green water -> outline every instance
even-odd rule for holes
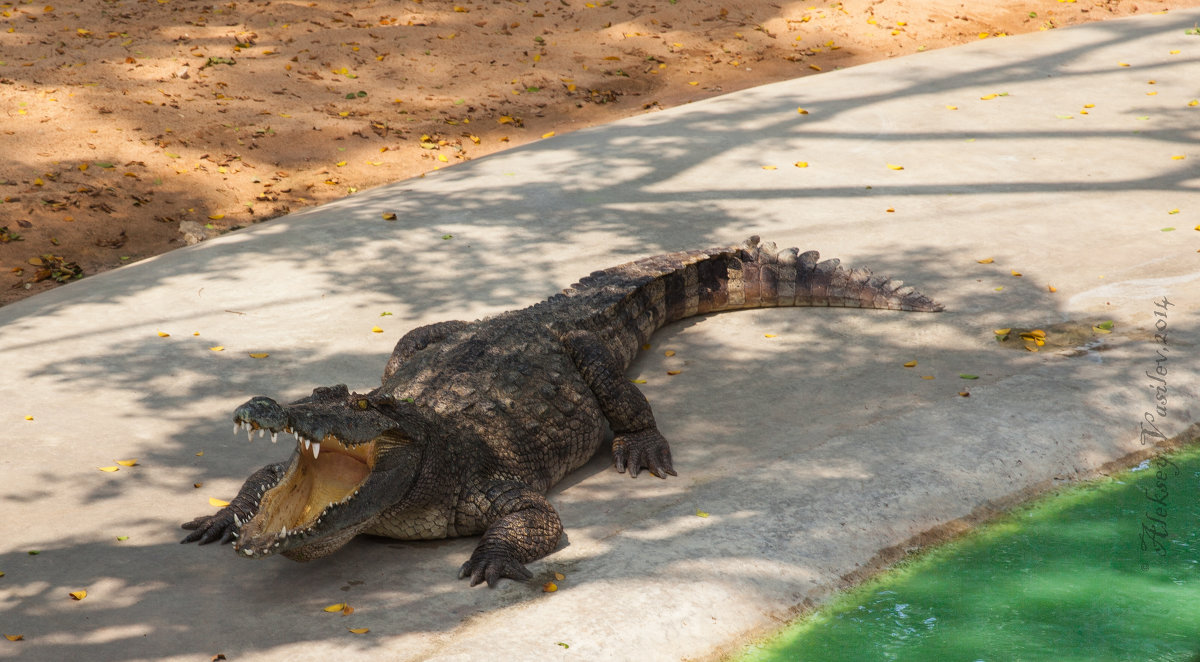
[[[1140,469],[1068,490],[1030,504],[956,542],[931,551],[832,601],[827,607],[799,621],[769,641],[745,650],[740,662],[893,660],[902,661],[1200,661],[1200,447],[1144,463]]]

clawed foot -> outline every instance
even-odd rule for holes
[[[482,546],[474,551],[470,560],[461,566],[458,577],[463,578],[470,577],[470,585],[474,587],[485,580],[490,588],[494,588],[501,578],[507,578],[519,581],[528,581],[533,575],[519,562],[514,559],[511,554],[502,550],[483,550]]]
[[[224,544],[230,543],[237,535],[242,523],[238,517],[230,507],[224,507],[214,515],[198,517],[191,521],[181,525],[183,529],[193,531],[181,540],[181,544],[197,542],[201,545],[217,542]]]
[[[655,428],[638,432],[617,434],[613,442],[613,460],[617,471],[623,473],[628,469],[631,477],[636,477],[642,468],[649,469],[651,474],[664,479],[668,474],[674,476],[678,474],[674,471],[668,442]]]

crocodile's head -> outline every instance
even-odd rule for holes
[[[275,441],[279,433],[290,433],[296,436],[296,449],[281,480],[263,492],[258,510],[250,520],[241,523],[234,549],[240,554],[254,559],[278,553],[298,561],[320,558],[336,551],[366,527],[377,513],[401,501],[415,479],[429,429],[412,407],[383,396],[351,394],[345,385],[317,389],[308,397],[284,406],[267,397],[256,397],[237,408],[234,415],[235,431],[245,427],[252,439],[255,431]]]

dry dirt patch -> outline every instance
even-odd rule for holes
[[[1200,5],[1200,1],[1057,0],[952,2],[944,0],[848,0],[844,2],[772,2],[765,0],[407,0],[194,2],[186,0],[24,0],[0,4],[0,146],[0,303],[279,215],[544,137],[749,87],[934,48],[1134,14]]]

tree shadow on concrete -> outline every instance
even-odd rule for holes
[[[91,279],[3,308],[7,352],[37,352],[44,326],[82,309],[112,311],[101,326],[56,331],[55,343],[97,341],[104,351],[49,358],[14,382],[86,392],[101,385],[125,393],[127,402],[94,425],[99,438],[147,418],[171,418],[178,433],[145,444],[144,463],[164,470],[141,487],[177,494],[181,477],[233,486],[267,459],[258,447],[225,440],[231,407],[252,394],[302,394],[314,386],[345,381],[355,388],[374,386],[387,352],[340,351],[334,337],[320,353],[281,349],[279,360],[258,371],[212,363],[205,347],[166,346],[153,336],[113,347],[102,344],[136,318],[184,325],[230,307],[264,321],[322,297],[310,314],[344,315],[337,301],[364,292],[415,324],[526,306],[618,256],[629,258],[734,241],[758,230],[825,233],[863,228],[835,215],[795,220],[750,216],[749,208],[863,196],[859,184],[733,188],[723,181],[688,187],[683,185],[712,156],[752,147],[801,146],[808,140],[947,140],[940,132],[808,132],[795,122],[796,97],[768,87],[759,96],[753,126],[738,126],[740,109],[724,99],[688,113],[644,117],[630,125],[596,129],[373,191]],[[570,535],[598,539],[622,534],[621,557],[596,549],[571,558],[572,577],[581,582],[659,577],[686,583],[694,567],[720,567],[729,575],[701,580],[754,586],[766,602],[800,589],[726,560],[788,557],[811,576],[835,581],[838,568],[821,565],[821,553],[845,540],[840,526],[806,527],[827,502],[756,502],[763,490],[785,493],[806,480],[810,494],[877,490],[880,503],[921,497],[960,478],[938,468],[880,466],[869,451],[824,475],[805,472],[803,458],[826,445],[830,415],[879,422],[956,397],[957,384],[942,381],[925,390],[872,376],[920,346],[919,334],[958,325],[957,334],[981,332],[960,318],[836,310],[738,312],[793,337],[788,352],[737,344],[750,336],[694,334],[718,319],[698,319],[665,330],[656,343],[679,343],[698,362],[697,379],[661,380],[645,387],[676,447],[681,478],[663,483],[615,476],[600,457],[551,493]],[[395,638],[449,632],[475,614],[539,599],[537,584],[470,590],[452,577],[474,539],[414,544],[361,539],[327,560],[310,564],[240,562],[228,552],[162,542],[119,544],[67,531],[39,543],[41,555],[15,549],[0,554],[9,601],[4,626],[27,634],[29,650],[44,659],[149,657],[224,652],[265,653],[304,641],[325,641],[359,619],[297,626],[297,616],[345,597],[374,611],[371,637],[347,642],[362,651],[395,645]],[[1194,172],[1181,164],[1098,184],[1065,176],[1058,181],[966,180],[956,183],[873,187],[870,195],[900,199],[952,194],[968,197],[1106,190],[1114,192],[1195,190]],[[905,96],[976,89],[1057,75],[1067,85],[1065,64],[1099,46],[1091,46],[950,77],[914,76],[891,91],[804,102],[826,119]],[[892,248],[859,251],[853,261],[916,284],[955,310],[975,305],[957,282],[956,254],[931,236]],[[174,527],[197,514],[130,500],[119,483],[82,486],[47,468],[36,490],[2,497],[9,508],[32,508],[42,495],[84,489],[80,500],[115,526]],[[984,353],[980,344],[937,352],[942,366],[977,365],[985,354],[995,376],[1030,370],[1029,358],[1016,353]],[[171,289],[201,283],[217,300],[188,298],[184,309],[146,312],[141,296]],[[700,542],[684,524],[707,494],[731,501],[704,509],[724,515],[729,527]],[[999,314],[1054,313],[1059,303],[1032,285],[994,307]],[[292,288],[261,288],[238,270],[248,262],[291,266],[284,273],[306,273]],[[1197,143],[1197,129],[1181,115],[1168,117],[1141,136],[1170,144]],[[1123,132],[990,132],[982,127],[970,135],[1003,140],[1112,137]],[[756,537],[753,520],[783,510],[797,523],[789,538]],[[1185,25],[1106,23],[1112,45]],[[201,468],[192,451],[198,438],[222,448]],[[65,588],[93,585],[91,602],[69,606]],[[746,394],[730,412],[714,394]],[[625,575],[628,556],[645,565],[638,578]],[[897,471],[913,471],[904,483],[876,483]],[[1178,72],[1195,60],[1177,60],[1154,69]],[[826,391],[823,375],[836,375],[842,392]],[[1067,381],[1082,363],[1057,365]],[[535,568],[543,576],[558,563],[554,556]],[[880,518],[861,527],[900,527]],[[658,369],[649,355],[633,369]],[[981,461],[1004,463],[980,447]]]

